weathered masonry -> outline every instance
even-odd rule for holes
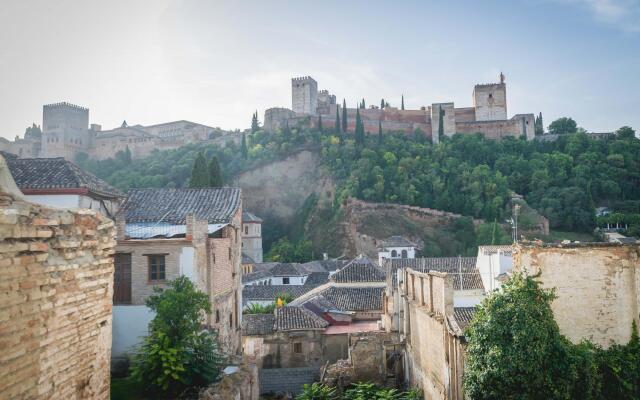
[[[605,347],[613,343],[627,343],[631,335],[631,327],[634,320],[640,325],[640,245],[636,244],[626,245],[610,243],[577,243],[565,245],[550,245],[520,244],[515,247],[514,258],[514,269],[536,276],[544,288],[554,288],[557,297],[552,304],[554,315],[562,333],[575,343],[585,339]]]
[[[0,157],[0,347],[0,399],[109,399],[113,277],[114,223],[94,211],[83,209],[75,211],[51,208],[26,202],[9,174],[5,161]]]

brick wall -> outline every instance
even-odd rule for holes
[[[111,343],[111,328],[114,232],[113,222],[89,210],[71,211],[51,208],[13,200],[5,194],[0,195],[0,323],[0,399],[108,399]]]

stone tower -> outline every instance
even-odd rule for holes
[[[92,136],[89,131],[89,109],[65,102],[43,105],[42,142],[41,157],[64,157],[72,162],[79,151],[86,151],[92,146]]]
[[[317,110],[318,100],[318,95],[317,82],[312,78],[308,76],[302,77],[292,78],[292,110],[297,113],[302,114],[310,114],[315,115]]]
[[[503,73],[500,76],[500,83],[483,84],[475,85],[473,93],[473,97],[476,121],[484,121],[507,120],[506,86]]]

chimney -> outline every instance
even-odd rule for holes
[[[126,223],[123,213],[118,213],[116,216],[115,222],[116,228],[116,239],[119,240],[125,240],[126,230],[125,231]]]
[[[193,240],[193,236],[195,227],[195,219],[194,215],[190,213],[189,215],[188,213],[185,219],[186,225],[186,234],[185,236],[186,240]]]

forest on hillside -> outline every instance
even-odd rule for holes
[[[115,159],[97,161],[82,157],[77,160],[80,166],[123,190],[133,187],[188,187],[196,158],[201,153],[206,160],[217,159],[225,181],[243,171],[271,161],[281,159],[301,148],[311,148],[321,152],[324,167],[328,169],[337,185],[334,208],[338,209],[349,196],[372,202],[388,202],[440,209],[490,221],[504,222],[511,214],[509,203],[514,194],[522,195],[529,205],[548,218],[552,229],[576,232],[592,232],[597,223],[604,224],[604,219],[596,220],[595,207],[609,207],[619,222],[628,227],[627,233],[638,236],[640,231],[640,142],[631,128],[624,127],[608,138],[593,139],[573,123],[568,132],[564,132],[554,141],[516,139],[488,140],[481,135],[456,135],[432,146],[419,131],[410,136],[389,132],[346,134],[334,129],[312,130],[302,127],[287,127],[278,133],[267,133],[254,126],[253,132],[245,133],[239,145],[231,141],[224,146],[206,146],[190,145],[174,150],[156,152],[147,158],[132,160],[128,152],[120,152]]]

